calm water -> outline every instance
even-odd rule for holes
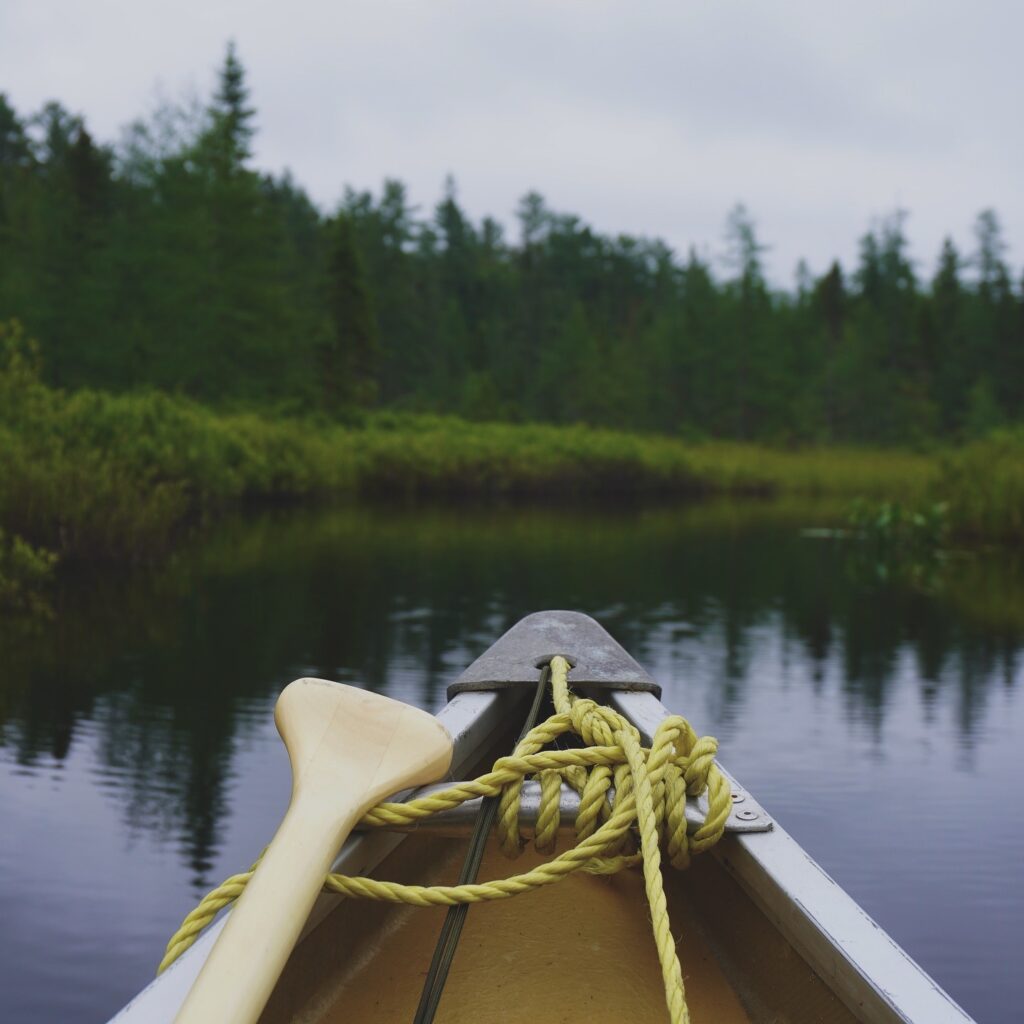
[[[355,682],[437,709],[447,681],[519,616],[539,608],[578,608],[597,616],[665,685],[665,702],[720,739],[722,760],[851,894],[981,1022],[1020,1021],[1024,993],[1018,953],[1024,945],[1024,772],[1021,646],[1024,639],[1024,566],[1005,553],[953,559],[926,593],[907,583],[882,583],[846,544],[801,535],[820,511],[758,506],[605,512],[490,512],[344,510],[310,516],[293,513],[230,526],[159,573],[133,579],[81,576],[62,585],[53,624],[30,631],[12,622],[0,624],[0,1019],[8,1023],[102,1021],[149,980],[167,937],[204,889],[248,863],[273,831],[288,796],[287,762],[270,720],[275,695],[287,681],[304,673]]]

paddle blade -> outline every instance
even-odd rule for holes
[[[310,786],[318,790],[323,783],[331,790],[357,794],[365,809],[398,790],[438,780],[448,772],[452,755],[452,741],[441,724],[430,713],[370,691],[314,678],[302,678],[286,686],[277,703],[274,719],[291,757],[293,792]]]

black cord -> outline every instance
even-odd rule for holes
[[[437,941],[414,1020],[414,1024],[432,1024],[439,1004],[469,908],[469,904],[457,904],[449,907]],[[499,807],[500,796],[483,798],[465,860],[457,884],[468,884],[476,880],[487,842]],[[547,687],[551,668],[547,664],[542,670],[531,708],[517,743],[534,727]]]

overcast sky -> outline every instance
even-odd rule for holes
[[[1023,5],[1013,0],[861,0],[840,5],[819,0],[629,0],[515,0],[370,0],[359,4],[334,0],[164,0],[0,0],[0,87],[23,114],[53,97],[85,116],[95,137],[114,141],[122,125],[153,108],[157,96],[208,95],[227,40],[236,39],[259,114],[257,162],[272,171],[288,168],[325,208],[337,203],[345,184],[376,189],[386,175],[404,179],[416,204],[432,208],[447,172],[456,175],[461,201],[475,219],[489,213],[510,224],[516,200],[534,188],[557,210],[577,213],[602,231],[660,235],[682,254],[692,245],[714,256],[721,253],[724,216],[740,200],[755,216],[775,281],[788,284],[801,255],[817,273],[835,256],[852,265],[858,238],[873,220],[900,206],[910,211],[908,226],[920,271],[930,275],[941,239],[947,232],[969,249],[975,213],[990,205],[1002,216],[1012,265],[1019,269],[1024,248]]]

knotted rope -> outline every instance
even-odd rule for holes
[[[731,807],[731,788],[715,764],[716,739],[698,736],[684,717],[668,716],[659,724],[649,749],[642,747],[639,731],[614,709],[574,695],[568,689],[569,663],[557,656],[550,661],[554,714],[527,733],[510,756],[499,758],[489,773],[407,803],[381,802],[363,817],[364,827],[408,826],[476,797],[501,796],[496,829],[501,850],[515,858],[525,845],[518,820],[522,784],[531,775],[540,781],[541,805],[533,837],[538,851],[552,853],[559,824],[560,787],[564,781],[580,794],[580,807],[575,821],[576,845],[526,873],[486,882],[451,886],[404,885],[370,878],[328,874],[323,890],[349,896],[427,907],[503,899],[557,882],[577,871],[608,875],[641,863],[671,1023],[685,1024],[689,1021],[681,970],[671,929],[661,874],[662,849],[671,866],[682,869],[721,838]],[[158,975],[191,946],[220,910],[239,898],[259,862],[246,872],[234,875],[205,896],[172,937],[157,971]],[[704,823],[688,836],[685,809],[687,795],[696,797],[707,791],[709,808]],[[584,748],[543,749],[565,735],[576,734],[585,744]]]

